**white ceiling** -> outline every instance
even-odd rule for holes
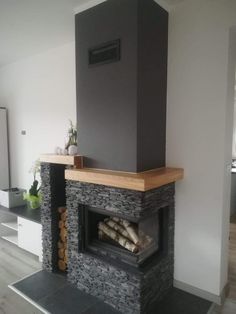
[[[74,40],[74,9],[81,5],[94,1],[88,0],[0,0],[0,67],[6,64],[11,63],[20,59],[33,55]],[[161,0],[169,5],[173,5],[183,0]]]

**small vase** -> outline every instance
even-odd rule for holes
[[[70,145],[68,151],[69,155],[73,156],[77,154],[78,152],[78,147],[75,145]]]

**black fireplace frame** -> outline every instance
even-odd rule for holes
[[[124,265],[129,265],[138,268],[146,267],[149,264],[153,262],[153,260],[159,259],[165,256],[168,252],[168,219],[169,211],[168,206],[165,206],[152,211],[152,215],[158,214],[159,218],[159,229],[158,250],[153,251],[148,254],[143,254],[140,259],[133,253],[126,250],[98,240],[93,240],[92,244],[90,238],[90,230],[89,212],[93,212],[109,217],[111,216],[120,218],[125,219],[131,222],[138,223],[143,220],[147,219],[147,217],[143,217],[137,218],[131,216],[114,213],[108,213],[106,210],[91,206],[79,204],[79,208],[80,216],[79,222],[80,236],[79,247],[78,249],[84,253],[89,253],[96,256],[100,258],[109,259],[110,262],[114,261]]]

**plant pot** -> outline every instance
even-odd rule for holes
[[[24,199],[27,200],[27,204],[28,208],[33,209],[38,209],[40,206],[41,201],[41,197],[39,196],[30,195],[29,193],[25,193],[24,195]]]
[[[38,209],[40,206],[40,201],[38,200],[32,200],[34,201],[30,200],[32,201],[27,201],[28,208],[33,209]]]

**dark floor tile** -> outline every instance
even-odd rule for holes
[[[108,305],[100,301],[93,306],[88,309],[86,309],[88,310],[82,313],[84,314],[119,314],[121,313],[115,310],[115,309]]]
[[[163,300],[158,303],[155,304],[149,314],[207,314],[207,313],[210,308],[212,304],[212,303],[203,299],[190,294],[185,292],[178,289],[173,288],[173,290],[169,293],[166,296]]]
[[[53,274],[50,273],[43,270],[29,277],[24,279],[19,282],[12,285],[15,288],[28,297],[34,301],[37,301],[50,294],[51,294],[67,284],[66,277],[61,275]]]
[[[97,298],[91,296],[85,293],[70,285],[67,285],[58,290],[53,294],[38,301],[39,305],[46,309],[48,311],[53,314],[81,314],[90,308],[98,302]],[[86,313],[92,313],[91,311]]]

